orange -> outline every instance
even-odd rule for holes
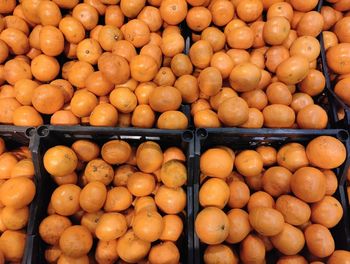
[[[224,32],[220,31],[218,28],[214,27],[209,27],[205,29],[204,29],[201,34],[200,37],[201,40],[205,40],[209,42],[214,52],[217,52],[223,49],[225,45],[226,39]],[[217,3],[221,1],[222,0],[214,2]]]
[[[256,192],[251,195],[247,205],[248,212],[250,212],[253,208],[262,207],[274,208],[275,207],[275,203],[272,197],[272,196],[267,193],[262,191],[257,191],[259,192]]]
[[[187,14],[187,4],[185,0],[162,0],[160,6],[160,13],[162,18],[167,24],[172,25],[176,25],[180,23],[180,22],[184,20]]]
[[[230,75],[230,83],[233,89],[238,92],[247,92],[256,89],[261,79],[261,70],[255,65],[251,63],[247,62],[239,64],[238,65],[234,67]],[[249,77],[248,80],[245,76],[249,73]]]
[[[125,39],[129,41],[137,48],[139,48],[143,46],[149,42],[150,38],[150,31],[148,25],[143,21],[139,19],[132,19],[134,20],[130,20],[127,24],[125,24],[124,32],[123,32]]]
[[[45,84],[39,86],[35,88],[34,89],[32,96],[32,103],[35,109],[39,112],[45,114],[52,114],[62,108],[64,103],[64,96],[62,92],[58,87],[49,84]]]
[[[17,209],[10,207],[4,207],[1,211],[1,220],[2,222],[8,230],[19,230],[23,228],[27,225],[29,217],[29,209],[27,206],[22,208]]]
[[[181,93],[175,88],[171,86],[160,86],[156,88],[155,88],[151,94],[150,95],[149,99],[149,103],[153,110],[159,112],[163,112],[173,110],[177,110],[180,106],[182,100]]]
[[[254,43],[254,33],[253,31],[250,27],[242,25],[244,26],[237,27],[232,29],[231,32],[226,32],[226,28],[225,29],[225,34],[227,39],[227,43],[231,48],[236,49],[248,49],[252,47]],[[225,27],[228,27],[229,24]]]
[[[346,155],[346,151],[344,146],[341,141],[335,138],[328,136],[321,136],[312,140],[307,146],[306,150],[306,154],[311,164],[320,168],[325,169],[332,169],[338,167],[345,161]]]
[[[274,82],[269,85],[266,90],[266,95],[268,100],[270,104],[273,104],[290,105],[292,101],[292,95],[289,89],[288,90],[288,86],[283,83],[279,82]]]
[[[264,47],[265,46],[265,42],[263,36],[263,30],[265,22],[261,21],[256,21],[250,25],[250,28],[253,30],[254,34],[254,38],[253,47],[256,48]]]
[[[49,26],[43,26],[40,31],[39,38],[39,43],[41,51],[46,55],[51,56],[56,56],[60,54],[61,54],[64,48],[64,37],[63,35],[59,29],[53,26],[47,25]]]
[[[71,110],[74,115],[78,117],[85,117],[89,116],[98,103],[96,96],[92,93],[88,91],[84,90],[82,91],[77,91],[72,98],[70,104]]]
[[[290,171],[283,167],[277,166],[268,169],[264,172],[262,180],[263,188],[266,192],[275,197],[279,197],[280,195],[289,193],[290,191],[290,183],[292,175]]]
[[[113,262],[117,261],[118,257],[117,248],[117,240],[105,241],[100,241],[102,240],[98,241],[95,253],[95,258],[97,262],[104,262],[113,261]]]
[[[0,34],[0,40],[4,41],[9,47],[11,52],[12,52],[17,55],[24,54],[28,52],[29,50],[29,42],[27,36],[21,31],[17,29],[13,28],[8,28],[3,30]]]
[[[200,69],[204,69],[210,65],[211,58],[213,55],[213,49],[209,41],[207,40],[199,40],[192,45],[189,51],[189,54],[192,64],[196,67]]]
[[[200,240],[205,243],[211,245],[219,244],[223,242],[228,236],[229,232],[229,220],[226,214],[221,210],[215,207],[207,207],[200,211],[197,215],[195,221],[195,231]]]
[[[311,11],[306,13],[301,17],[301,18],[297,26],[297,32],[299,36],[310,36],[317,37],[322,31],[324,25],[324,21],[322,15],[316,11]]]
[[[170,188],[163,185],[159,187],[159,188],[155,195],[155,201],[158,208],[162,211],[167,214],[177,214],[183,211],[186,206],[186,194],[184,190],[180,187],[178,188]]]
[[[63,93],[64,97],[64,102],[67,103],[70,101],[73,96],[74,92],[74,88],[73,87],[67,80],[61,79],[57,79],[53,81],[50,84],[59,88],[60,88]]]
[[[158,170],[161,166],[163,162],[163,155],[162,151],[160,147],[157,143],[148,141],[139,145],[137,149],[136,155],[137,165],[141,171],[148,173],[152,173]]]
[[[133,114],[132,112],[131,122],[132,126],[136,127],[145,128],[151,128],[154,126],[155,118],[155,113],[149,105],[145,104],[142,104],[135,107]]]
[[[113,212],[113,211],[117,212],[125,210],[130,207],[130,206],[132,202],[132,196],[128,189],[124,187],[114,187],[108,191],[106,199],[104,206],[104,210],[108,212]]]
[[[241,181],[233,181],[228,185],[229,187],[229,197],[228,204],[230,208],[243,208],[248,202],[250,198],[250,192],[249,188],[245,182]]]
[[[122,236],[126,233],[127,229],[127,223],[124,215],[123,215],[119,213],[104,213],[100,218],[97,224],[95,233],[97,238],[103,241],[108,241],[116,239]]]
[[[305,79],[300,82],[299,89],[300,91],[305,93],[311,96],[314,96],[319,94],[322,93],[325,87],[325,83],[326,83],[325,77],[322,72],[318,70],[312,69],[311,68],[308,74]]]
[[[59,71],[59,64],[55,58],[41,54],[33,59],[31,65],[31,70],[34,77],[38,80],[43,82],[47,82],[52,80],[58,75]]]
[[[299,226],[306,223],[310,218],[311,214],[311,210],[308,204],[297,198],[293,196],[289,195],[281,195],[276,201],[276,208],[278,211],[282,213],[287,224],[288,223],[294,225]]]
[[[306,57],[310,62],[313,61],[318,58],[318,57],[320,53],[320,45],[317,39],[313,37],[309,36],[301,36],[294,41],[290,48],[290,56],[299,55]]]
[[[258,208],[253,208],[249,213],[249,220],[251,225],[256,231],[262,235],[267,236],[272,236],[276,235],[281,232],[283,228],[284,220],[283,216],[280,212],[276,210],[271,208],[257,207]]]
[[[215,25],[221,27],[219,26],[224,26],[230,22],[233,19],[234,15],[234,6],[230,1],[220,0],[219,1],[215,1],[211,3],[209,9],[212,15],[212,20]]]
[[[85,36],[85,30],[81,22],[77,19],[71,16],[66,16],[60,21],[59,26],[60,31],[62,32],[65,37],[66,40],[71,43],[76,44],[83,40]]]
[[[350,60],[350,53],[349,51],[350,43],[342,43],[337,45],[333,47],[329,48],[326,55],[327,55],[327,62],[329,66],[332,71],[338,74],[345,74],[350,73],[349,69],[343,65],[348,65],[348,64]]]
[[[208,9],[204,7],[192,7],[188,12],[186,18],[186,22],[190,29],[194,30],[195,31],[201,31],[208,27],[210,24],[212,20],[212,15]]]
[[[72,148],[76,154],[79,160],[81,160],[87,162],[98,157],[100,150],[99,146],[95,143],[91,141],[87,140],[77,140],[72,144]]]
[[[230,194],[230,190],[227,184],[224,180],[216,178],[209,178],[201,187],[199,193],[199,202],[203,207],[212,206],[219,207],[217,208],[223,209],[228,201],[229,199]]]
[[[277,151],[273,147],[267,146],[259,146],[256,150],[260,155],[263,161],[264,167],[267,167],[272,165],[276,163],[277,159]]]
[[[305,241],[304,236],[301,230],[300,229],[289,224],[285,223],[282,232],[281,232],[275,236],[271,237],[270,240],[275,248],[276,248],[282,253],[286,255],[294,255],[300,252],[304,246],[305,245]]]
[[[134,57],[133,57],[130,63],[131,76],[136,80],[142,82],[147,82],[153,79],[156,75],[158,71],[158,68],[155,60],[151,57],[147,55],[138,55]]]
[[[153,176],[153,175],[140,172],[136,172],[134,173],[128,177],[127,183],[127,187],[131,193],[132,194],[137,197],[142,196],[146,196],[150,194],[151,194],[155,187],[155,180]]]
[[[26,236],[23,232],[19,231],[15,231],[7,230],[3,232],[0,238],[0,249],[4,256],[6,261],[20,262],[22,259],[24,255],[25,248]]]
[[[285,18],[284,17],[276,16],[277,17],[273,17],[266,21],[265,26],[264,24],[263,35],[264,40],[267,44],[274,45],[280,45],[287,39],[290,29],[290,25],[289,21]]]
[[[266,64],[265,62],[267,69],[271,72],[276,72],[277,67],[284,61],[290,57],[289,49],[283,46],[271,46],[266,53]]]
[[[24,176],[25,177],[32,178],[34,175],[34,167],[32,159],[28,158],[20,160],[18,163],[17,162],[11,171],[11,178]]]
[[[342,250],[335,250],[328,260],[329,264],[336,264],[334,263],[345,264],[350,259],[350,255],[348,251]]]
[[[335,243],[331,233],[330,233],[329,229],[319,224],[312,224],[306,228],[304,232],[305,238],[306,243],[307,247],[311,254],[315,255],[317,257],[322,258],[330,256],[334,251],[335,247]]]
[[[167,242],[153,246],[150,251],[149,254],[148,258],[151,263],[178,263],[180,260],[180,254],[179,250],[176,245],[173,242],[169,241],[165,241]]]
[[[166,111],[159,116],[157,123],[157,127],[161,129],[186,129],[188,126],[188,120],[186,116],[186,115],[179,111]]]
[[[236,11],[239,18],[246,22],[252,22],[256,20],[262,15],[263,9],[263,5],[262,1],[258,0],[242,0],[244,1],[240,1],[236,7]]]
[[[139,0],[133,0],[129,1],[124,0],[120,1],[120,6],[121,10],[127,17],[132,18],[136,17],[137,15],[142,9],[145,5],[145,1]]]
[[[124,15],[119,5],[108,5],[105,11],[105,24],[108,25],[113,25],[118,27],[119,29],[124,23]]]
[[[91,182],[84,186],[84,187],[81,191],[79,197],[79,203],[81,208],[85,211],[89,213],[91,213],[99,211],[103,206],[105,202],[107,194],[107,190],[104,184],[100,182],[96,181],[97,182]]]
[[[44,166],[47,171],[52,175],[60,177],[71,173],[76,169],[77,165],[77,157],[73,150],[67,147],[63,146],[56,146],[51,148],[47,151],[46,152],[44,156]]]
[[[112,166],[110,165],[102,159],[94,159],[90,161],[89,161],[85,168],[84,175],[86,178],[87,182],[99,181],[106,185],[106,186],[112,182],[114,177],[114,172]]]
[[[235,161],[235,166],[238,172],[244,176],[248,177],[252,177],[256,176],[260,174],[263,168],[263,162],[261,157],[259,153],[255,151],[251,150],[244,150],[237,155]]]
[[[305,12],[313,10],[317,5],[317,0],[313,0],[309,1],[306,3],[300,0],[291,0],[290,3],[293,7],[295,9],[299,11]]]
[[[39,126],[43,124],[43,120],[40,114],[31,106],[22,106],[18,108],[13,112],[13,124],[16,126]]]
[[[322,200],[318,202],[311,205],[311,221],[314,223],[320,224],[328,228],[331,228],[338,224],[338,223],[341,219],[343,215],[343,210],[341,205],[339,201],[338,200],[331,196],[325,196]]]
[[[208,176],[220,178],[224,178],[228,177],[231,173],[232,172],[234,160],[230,154],[225,150],[217,148],[213,148],[206,151],[201,155],[200,162],[200,166],[201,172]]]
[[[157,7],[149,6],[145,6],[147,7],[142,8],[141,12],[138,14],[137,18],[143,21],[147,24],[150,29],[150,31],[154,32],[158,31],[161,27],[163,22],[161,16],[159,9],[155,8]]]
[[[153,242],[159,239],[162,233],[163,229],[163,224],[162,217],[158,212],[154,210],[152,211],[145,209],[144,209],[135,214],[133,221],[132,227],[134,232],[136,236],[145,241],[152,242]]]
[[[164,216],[163,217],[163,229],[161,234],[159,238],[160,240],[171,241],[176,242],[181,234],[183,229],[183,223],[181,219],[178,215],[166,215]]]
[[[200,72],[198,79],[198,85],[201,92],[208,96],[213,96],[217,94],[220,90],[222,87],[222,77],[220,72],[217,68],[213,67],[208,67],[206,68]]]
[[[180,161],[176,160],[171,160],[164,162],[161,168],[160,173],[161,181],[168,187],[174,188],[179,187],[185,184],[187,180],[187,174],[186,167]]]
[[[249,234],[252,229],[252,228],[249,221],[249,217],[247,212],[241,209],[231,209],[227,214],[229,221],[229,234],[226,240],[229,243],[236,243],[240,242]]]
[[[92,246],[93,241],[92,236],[90,232],[86,227],[79,225],[75,225],[65,229],[62,234],[59,240],[59,245],[61,249],[64,254],[70,257],[76,258],[81,257],[87,254],[90,250]]]
[[[170,86],[174,85],[176,78],[170,67],[161,67],[153,80],[153,82],[159,86]]]
[[[24,61],[17,59],[13,59],[8,61],[7,61],[4,66],[4,72],[6,81],[10,84],[15,85],[16,82],[22,79],[32,79],[32,75],[30,67],[28,63]]]
[[[298,143],[290,143],[285,145],[278,151],[277,156],[277,161],[279,165],[284,167],[293,172],[302,167],[306,167],[309,163],[308,158],[307,158],[304,146]]]
[[[51,199],[52,207],[54,211],[63,216],[68,216],[72,215],[76,213],[80,210],[79,199],[79,197],[81,192],[81,188],[76,185],[72,184],[64,184],[56,188],[52,194]]]
[[[326,192],[326,178],[324,174],[316,168],[308,167],[304,167],[297,170],[293,175],[291,181],[291,189],[294,194],[299,198],[308,203],[320,201],[324,196]]]
[[[125,261],[128,262],[134,263],[139,261],[146,257],[151,247],[151,243],[148,242],[140,239],[137,237],[132,229],[131,229],[125,233],[121,238],[119,238],[117,245],[117,251],[119,255],[120,258]]]
[[[79,42],[79,43],[76,48],[76,53],[77,57],[80,61],[84,61],[89,63],[92,64],[97,64],[98,60],[98,59],[102,53],[102,50],[100,45],[97,40],[91,38],[87,38]]]
[[[264,243],[263,242],[258,236],[253,234],[249,234],[241,243],[240,254],[240,258],[242,261],[247,263],[252,262],[259,262],[257,263],[264,261],[266,252]]]
[[[289,22],[291,22],[293,17],[293,7],[287,2],[283,2],[279,1],[277,2],[272,4],[267,11],[267,20],[268,20],[273,17],[278,16],[282,16],[286,18]]]
[[[128,161],[132,151],[130,146],[126,141],[120,140],[112,140],[110,141],[109,141],[103,145],[101,151],[101,155],[104,160],[110,164],[122,164]]]
[[[39,228],[39,232],[40,236],[45,242],[46,243],[52,245],[57,245],[62,234],[64,230],[72,225],[71,221],[66,217],[55,214],[48,216],[41,221]]]
[[[328,119],[327,112],[321,107],[317,105],[311,105],[307,106],[302,109],[298,112],[297,119],[297,123],[299,128],[304,129],[325,129],[328,123]]]
[[[98,68],[108,80],[114,84],[123,84],[129,79],[130,75],[130,68],[128,63],[126,59],[118,55],[108,52],[104,52],[98,59]]]
[[[82,3],[77,5],[73,8],[72,16],[78,20],[79,20],[86,30],[91,30],[96,27],[97,23],[98,25],[98,20],[99,16],[98,11],[92,6],[86,3]]]

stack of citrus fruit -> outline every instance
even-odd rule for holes
[[[260,146],[254,150],[243,149],[238,151],[234,151],[228,147],[220,146],[206,150],[200,157],[201,185],[198,198],[201,208],[195,219],[195,231],[201,242],[207,245],[204,254],[204,262],[208,264],[216,263],[219,259],[226,263],[264,263],[266,254],[274,248],[282,255],[277,263],[306,263],[314,261],[323,261],[328,258],[328,263],[345,263],[350,260],[350,253],[345,251],[335,251],[335,243],[329,228],[335,227],[343,217],[343,208],[339,201],[332,196],[336,191],[338,187],[337,177],[332,170],[342,165],[346,158],[346,150],[343,144],[338,139],[328,136],[320,136],[309,142],[305,147],[298,143],[289,143],[278,149],[268,146]],[[233,251],[232,244],[239,245],[239,250]],[[344,262],[338,262],[340,257]],[[306,250],[302,251],[305,245]]]
[[[119,258],[128,263],[139,263],[148,259],[151,263],[178,263],[180,259],[180,253],[176,243],[183,232],[184,225],[179,215],[183,214],[186,204],[186,193],[183,188],[187,181],[186,158],[182,150],[176,147],[167,148],[164,152],[156,142],[147,141],[134,148],[125,141],[119,140],[112,140],[105,143],[101,148],[96,144],[87,140],[78,140],[69,147],[61,145],[53,147],[47,150],[44,156],[44,166],[58,186],[52,193],[47,216],[40,224],[39,231],[41,238],[50,246],[45,253],[46,261],[52,263],[89,263],[89,257],[99,263],[115,263]],[[95,240],[97,244],[96,249],[91,249]]]
[[[192,104],[192,113],[196,127],[215,127],[226,126],[231,127],[254,128],[268,127],[273,128],[282,128],[321,129],[327,127],[328,119],[326,111],[314,102],[313,97],[320,95],[323,91],[325,86],[325,77],[319,69],[317,60],[320,54],[320,43],[316,37],[321,33],[324,25],[324,20],[321,14],[315,11],[318,1],[304,1],[300,0],[282,1],[244,0],[239,1],[218,0],[214,1],[190,1],[193,6],[189,10],[185,20],[192,31],[192,40],[194,44],[190,47],[189,55],[194,68],[194,74],[197,78],[200,91],[199,99]]]
[[[6,148],[4,140],[0,137],[0,235],[0,263],[10,262],[15,263],[21,263],[24,254],[26,238],[26,229],[29,218],[29,207],[36,193],[36,187],[33,181],[34,173],[34,168],[30,152],[27,147],[22,147],[18,149],[8,150]]]
[[[187,4],[184,0],[149,1],[147,5],[145,0],[109,0],[65,1],[58,0],[52,1],[24,0],[17,4],[15,0],[0,1],[0,85],[0,123],[24,126],[36,126],[49,122],[54,125],[70,125],[85,124],[95,126],[113,126],[150,128],[155,126],[165,129],[187,129],[188,121],[185,115],[179,110],[183,97],[187,97],[187,83],[180,82],[174,87],[175,83],[180,76],[192,73],[192,68],[188,69],[186,64],[189,60],[187,56],[182,54],[185,44],[178,25],[186,18]]]
[[[327,63],[332,73],[331,78],[335,81],[335,85],[334,89],[336,94],[347,104],[350,105],[349,89],[350,77],[349,79],[350,70],[349,66],[350,62],[350,17],[349,19],[350,3],[347,1],[340,0],[338,1],[326,1],[330,4],[322,7],[321,12],[325,21],[325,25],[323,29],[323,35],[325,48],[327,52]],[[342,113],[340,113],[340,120],[342,117]]]

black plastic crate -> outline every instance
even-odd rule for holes
[[[33,152],[34,146],[32,136],[35,131],[35,128],[4,125],[0,125],[0,136],[5,142],[7,150],[11,150],[23,146],[27,146],[30,150],[33,157]],[[35,175],[33,179],[36,187],[36,193],[31,204],[29,206],[29,216],[28,223],[26,229],[26,240],[24,256],[23,255],[22,264],[27,263],[25,259],[26,253],[32,246],[31,238],[35,227],[35,220],[37,212],[38,204],[40,204],[40,196],[38,195],[40,188],[39,180],[35,170]]]
[[[330,92],[329,86],[331,87],[328,70],[325,57],[325,52],[323,42],[323,37],[322,33],[316,38],[319,40],[321,47],[321,52],[317,60],[317,69],[323,72],[326,79],[326,86],[323,92],[318,95],[313,97],[314,103],[320,106],[327,112],[328,116],[328,122],[327,129],[333,129],[350,128],[350,107],[347,107],[335,94],[332,89]],[[190,48],[194,43],[192,39],[192,33],[199,33],[191,30],[185,23],[182,27],[182,33],[186,41],[185,54],[189,55]],[[340,121],[337,115],[337,110],[340,106],[345,109],[345,119]],[[315,10],[319,12],[324,4],[324,0],[319,0],[318,4]],[[189,118],[189,128],[195,128],[192,115],[190,120]],[[223,30],[225,27],[217,27]]]
[[[100,128],[73,126],[75,127],[53,126],[42,126],[37,129],[33,139],[35,146],[33,153],[33,159],[38,176],[39,174],[41,191],[39,194],[38,211],[34,222],[34,233],[29,239],[30,246],[26,252],[26,263],[46,263],[44,253],[47,245],[41,239],[38,230],[40,223],[47,215],[47,207],[54,189],[56,185],[44,168],[43,163],[43,157],[47,149],[57,145],[70,145],[78,139],[88,139],[101,144],[113,139],[121,139],[126,141],[133,145],[138,145],[145,141],[153,141],[158,143],[163,148],[174,146],[180,147],[184,151],[187,161],[186,161],[188,176],[188,181],[185,189],[187,196],[187,203],[185,216],[180,214],[184,222],[184,231],[177,243],[180,253],[182,263],[193,263],[193,188],[193,171],[194,137],[192,131],[148,129],[124,128],[110,128],[104,127]]]
[[[193,188],[194,192],[193,196],[194,202],[194,221],[201,208],[199,201],[200,177],[200,157],[203,152],[209,148],[220,145],[227,146],[235,150],[250,149],[254,149],[262,145],[269,145],[278,148],[288,143],[295,142],[305,145],[314,138],[323,135],[332,136],[342,141],[346,147],[348,153],[350,153],[350,141],[348,132],[345,130],[337,130],[333,129],[323,130],[309,130],[287,129],[261,129],[257,130],[253,129],[196,129],[195,146],[194,183]],[[339,200],[342,205],[344,214],[338,225],[331,229],[336,245],[336,249],[343,249],[350,250],[350,215],[346,184],[347,170],[350,164],[350,156],[348,154],[347,159],[341,167],[334,170],[337,176],[339,186],[334,196]],[[196,264],[203,263],[203,255],[206,247],[199,239],[194,231],[194,259]],[[276,263],[280,253],[274,250],[266,255],[267,263]]]
[[[333,121],[332,128],[336,128],[349,129],[350,127],[350,107],[348,106],[335,94],[334,89],[336,82],[331,80],[326,57],[326,52],[323,39],[323,33],[319,37],[321,48],[321,52],[322,70],[324,75],[326,79],[326,88],[329,95],[329,99],[331,108],[329,115]],[[327,6],[330,4],[323,0],[319,0],[318,11],[320,13],[322,6]],[[339,119],[338,115],[338,110],[342,109],[344,112],[344,117]]]

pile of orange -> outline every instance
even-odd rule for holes
[[[346,104],[350,105],[349,87],[350,81],[350,67],[349,69],[350,61],[350,17],[349,19],[350,11],[350,4],[348,1],[340,0],[338,1],[327,1],[329,5],[322,7],[321,12],[325,21],[325,25],[323,29],[323,35],[326,52],[328,66],[332,73],[331,78],[335,82],[334,91]],[[344,114],[341,111],[339,114],[340,120]]]
[[[147,260],[151,263],[179,263],[180,257],[180,252],[176,244],[183,232],[184,223],[179,215],[183,215],[186,205],[186,193],[183,188],[187,182],[186,158],[182,150],[176,147],[167,148],[164,152],[156,142],[147,141],[133,148],[128,142],[121,140],[111,140],[100,146],[91,141],[85,140],[77,140],[69,147],[61,145],[52,147],[46,151],[43,159],[45,168],[58,186],[52,193],[50,202],[47,210],[48,216],[43,219],[39,227],[39,233],[44,242],[49,245],[45,252],[45,259],[49,263],[114,263],[119,259],[128,263],[140,263]],[[92,247],[95,242],[97,247]]]
[[[197,78],[200,91],[199,99],[191,105],[195,127],[225,127],[259,128],[263,127],[280,128],[324,129],[327,125],[328,119],[326,111],[314,102],[314,97],[319,95],[323,92],[325,85],[325,78],[318,66],[317,60],[320,54],[320,44],[317,37],[321,32],[325,22],[323,16],[315,10],[318,4],[317,0],[306,1],[302,0],[279,1],[249,0],[217,0],[213,1],[189,1],[192,5],[186,17],[187,24],[192,31],[192,39],[193,43],[188,54],[194,67],[194,74]]]
[[[33,181],[34,173],[34,167],[29,149],[25,146],[18,149],[6,150],[5,141],[0,137],[0,263],[10,262],[13,263],[20,263],[24,254],[26,239],[26,229],[30,215],[29,214],[29,207],[36,193],[36,187]]]
[[[317,59],[320,53],[320,43],[316,37],[335,23],[335,13],[327,10],[321,14],[315,11],[318,1],[290,0],[133,0],[96,0],[72,1],[24,0],[17,4],[15,0],[0,1],[0,123],[24,126],[36,126],[46,123],[57,125],[76,125],[136,127],[142,128],[185,129],[188,125],[187,117],[180,109],[181,104],[190,104],[195,127],[201,127],[286,128],[321,129],[328,125],[327,111],[315,103],[315,96],[322,94],[325,84],[325,78],[318,67]],[[336,28],[341,41],[345,43],[348,23],[346,19]],[[189,28],[192,33],[188,55],[184,54],[185,42],[183,28]],[[329,56],[335,64],[342,64],[340,57],[343,50]],[[345,0],[340,0],[334,7],[343,12],[348,5]],[[336,40],[329,34],[326,41],[328,46]],[[332,69],[338,66],[330,63]],[[342,15],[337,12],[337,20]]]
[[[77,0],[67,1],[58,0],[52,1],[24,0],[17,4],[15,0],[0,1],[0,123],[22,126],[37,126],[46,123],[57,125],[71,125],[84,124],[94,126],[112,126],[149,128],[156,127],[166,129],[185,129],[188,125],[187,117],[179,110],[183,96],[187,96],[187,84],[180,81],[175,89],[175,83],[180,76],[192,73],[192,68],[188,69],[186,63],[191,60],[182,53],[186,44],[178,25],[186,18],[187,4],[185,0],[147,1],[143,0],[87,0],[81,3]]]
[[[277,149],[270,146],[260,146],[254,150],[243,149],[235,151],[228,147],[218,146],[207,150],[200,156],[201,184],[198,198],[201,209],[195,218],[195,231],[201,242],[207,245],[203,254],[204,262],[208,264],[221,263],[264,263],[267,253],[273,249],[277,250],[281,255],[277,263],[324,263],[337,264],[350,262],[350,253],[346,251],[335,251],[335,242],[329,229],[335,227],[343,217],[343,209],[341,203],[332,196],[336,191],[338,187],[337,177],[332,170],[342,165],[346,158],[346,150],[342,142],[335,138],[328,136],[321,136],[312,140],[305,146],[298,143],[288,143]],[[239,245],[239,250],[235,251],[231,245]]]

